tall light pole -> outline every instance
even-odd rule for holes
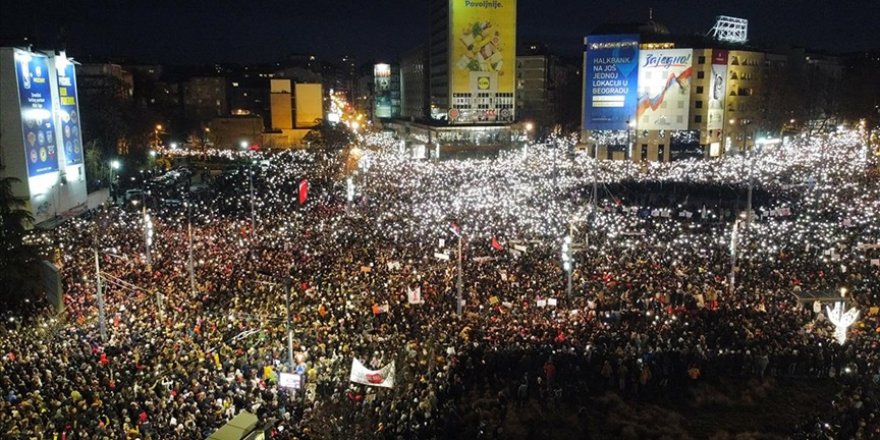
[[[193,240],[191,218],[191,202],[188,201],[186,204],[187,211],[188,233],[188,266],[190,283],[191,289],[191,293],[196,293],[196,286],[194,274],[193,244]]]
[[[738,251],[738,226],[741,219],[737,218],[734,222],[731,234],[730,252],[731,254],[731,267],[729,277],[729,295],[733,295],[735,291],[735,286]]]
[[[572,271],[573,267],[572,250],[572,238],[570,234],[563,238],[561,249],[561,257],[563,269],[566,273],[567,278],[566,291],[566,296],[570,298],[572,291]]]
[[[143,204],[142,213],[144,225],[143,236],[144,236],[145,256],[145,260],[148,267],[152,265],[151,252],[151,248],[153,233],[153,227],[151,217],[147,211],[146,206],[146,201],[144,200]]]
[[[355,189],[353,179],[350,175],[346,180],[346,191],[347,209],[350,209],[352,203],[354,198],[355,193]]]
[[[121,166],[120,161],[115,159],[110,162],[110,189],[111,197],[113,201],[114,206],[116,202],[116,192],[115,185],[116,175]]]
[[[462,316],[463,285],[462,246],[463,235],[460,232],[458,235],[458,260],[457,264],[458,274],[457,279],[456,312],[458,316]]]
[[[251,242],[255,239],[256,230],[255,215],[255,203],[253,181],[253,161],[251,161],[249,168],[250,171],[249,176],[249,191],[250,195],[251,215]]]
[[[100,334],[102,341],[107,341],[107,330],[103,292],[103,284],[102,284],[99,258],[97,234],[96,234],[94,246],[94,253],[96,276],[96,296],[98,308],[99,328]]]

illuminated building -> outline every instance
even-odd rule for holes
[[[75,63],[63,53],[46,53],[10,48],[0,48],[0,130],[3,134],[0,150],[0,177],[12,177],[19,180],[13,187],[13,192],[26,200],[26,208],[33,216],[37,224],[80,211],[87,205],[87,195],[81,120]]]
[[[612,24],[601,26],[585,38],[584,73],[582,112],[582,146],[600,159],[624,159],[636,161],[667,161],[698,157],[712,157],[751,150],[757,146],[761,137],[779,137],[790,119],[827,120],[832,104],[840,94],[841,64],[835,58],[813,56],[802,51],[770,51],[750,46],[746,42],[747,22],[735,29],[714,34],[726,36],[724,41],[701,36],[672,35],[665,26],[651,20],[645,23]]]
[[[431,16],[431,33],[429,45],[430,118],[446,121],[450,124],[488,124],[509,123],[515,120],[516,64],[516,0],[474,2],[467,0],[432,0],[429,5]]]

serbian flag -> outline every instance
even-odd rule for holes
[[[394,386],[395,364],[392,362],[378,370],[373,370],[367,369],[358,359],[353,359],[350,376],[350,382],[371,386],[391,388]]]
[[[502,251],[503,249],[502,245],[499,243],[495,237],[493,237],[491,243],[491,247],[497,251]]]
[[[461,237],[461,227],[452,221],[450,224],[450,231],[458,237]]]
[[[307,180],[303,179],[299,184],[299,192],[298,196],[299,204],[302,205],[305,203],[308,197],[309,184]]]

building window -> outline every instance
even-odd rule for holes
[[[705,72],[703,71],[698,71],[697,76],[698,79],[703,79],[705,76]]]
[[[694,122],[697,123],[701,123],[702,121],[702,115],[695,115],[694,118]]]
[[[697,101],[695,101],[695,108],[699,109],[703,107],[703,101],[699,100]]]
[[[703,94],[704,90],[703,86],[697,86],[696,89],[696,93],[699,94]]]
[[[698,64],[701,64],[699,65],[705,64],[706,59],[705,56],[699,56],[698,59]]]

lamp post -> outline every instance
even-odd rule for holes
[[[110,195],[112,199],[114,204],[116,203],[116,192],[115,183],[117,176],[118,171],[121,167],[120,161],[115,159],[110,162]]]
[[[103,286],[101,278],[100,261],[98,247],[97,233],[95,237],[94,250],[93,248],[94,253],[96,277],[96,298],[98,307],[99,329],[102,341],[107,341],[107,330],[103,292]]]
[[[186,203],[187,213],[188,241],[188,265],[191,293],[196,293],[196,286],[194,274],[193,242],[192,228],[191,221],[191,202],[187,201]]]
[[[460,318],[462,315],[463,283],[462,249],[462,235],[460,232],[458,235],[458,242],[457,281],[456,309],[456,313]]]
[[[572,250],[572,239],[571,234],[564,237],[561,247],[561,258],[563,270],[565,271],[567,279],[566,288],[566,296],[570,298],[572,290],[572,271],[573,267]]]
[[[633,147],[634,149],[633,141],[634,143],[633,137],[633,133],[636,127],[636,120],[629,120],[627,123],[628,128],[627,129],[627,142],[628,148],[627,155],[627,159],[632,160],[633,156]],[[663,158],[658,159],[662,162]]]

